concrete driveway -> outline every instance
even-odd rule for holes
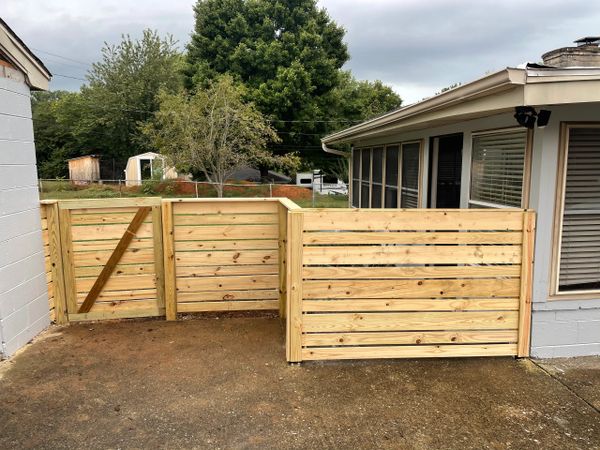
[[[542,366],[509,358],[383,361],[287,364],[284,358],[283,331],[277,317],[212,317],[172,322],[154,320],[93,323],[52,329],[13,359],[0,363],[0,448],[405,448],[580,449],[600,448],[600,359],[594,358],[545,362]]]

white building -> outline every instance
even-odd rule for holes
[[[165,157],[157,153],[151,152],[141,154],[135,155],[129,158],[125,170],[125,178],[127,186],[133,186],[140,185],[143,180],[149,180],[154,178],[158,174],[162,180],[178,178],[178,174],[174,167],[167,166]]]
[[[37,175],[30,96],[30,90],[47,90],[51,74],[39,59],[32,53],[18,36],[0,18],[0,357],[11,355],[49,325],[48,302],[40,217]]]

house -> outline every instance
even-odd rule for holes
[[[261,175],[260,170],[253,168],[249,166],[245,166],[238,169],[232,174],[228,177],[228,181],[236,182],[237,181],[246,181],[255,182],[259,183],[264,181]],[[291,182],[291,178],[286,175],[272,170],[268,170],[266,178],[269,182],[286,184]]]
[[[151,152],[135,155],[129,158],[125,170],[125,178],[127,186],[134,186],[141,185],[143,180],[149,180],[157,177],[162,180],[178,178],[178,174],[175,168],[167,166],[165,157],[157,153]]]
[[[4,21],[0,18],[0,358],[10,356],[49,324],[48,309],[48,299],[40,217],[37,175],[30,96],[31,90],[47,90],[51,74],[44,65]]]
[[[85,184],[91,182],[101,180],[100,169],[100,157],[97,155],[86,155],[67,160],[69,171],[69,179],[76,184]]]
[[[543,63],[505,69],[421,101],[332,134],[322,139],[324,150],[338,154],[344,154],[330,147],[342,143],[352,145],[350,168],[350,206],[363,208],[531,208],[537,212],[537,227],[533,284],[533,303],[531,355],[538,357],[552,357],[600,354],[600,47],[600,37],[587,37],[576,41],[576,46],[557,49],[543,55]]]

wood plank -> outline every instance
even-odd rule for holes
[[[304,265],[327,264],[426,264],[430,263],[441,264],[510,264],[521,263],[521,246],[506,246],[500,245],[482,246],[342,246],[320,247],[304,247]]]
[[[174,220],[175,226],[193,226],[230,225],[253,224],[271,224],[279,222],[277,214],[215,214],[209,215],[205,214],[203,215],[175,215]]]
[[[301,337],[305,318],[302,313],[303,286],[302,277],[303,248],[302,241],[303,226],[304,215],[298,210],[293,211],[288,211],[287,219],[288,223],[287,232],[286,280],[287,301],[286,304],[287,318],[286,323],[286,357],[288,362],[298,362],[302,360],[302,356]]]
[[[231,239],[277,239],[278,235],[278,224],[270,224],[268,225],[220,225],[207,227],[187,226],[176,226],[174,231],[175,241],[196,240]]]
[[[393,267],[355,267],[333,266],[303,266],[303,278],[308,279],[399,279],[422,278],[479,278],[502,277],[519,277],[521,273],[521,265],[476,265],[454,266],[415,266]]]
[[[463,330],[516,329],[518,325],[518,311],[501,311],[499,312],[425,312],[343,313],[334,314],[328,313],[322,314],[316,313],[303,315],[303,332],[362,331],[408,331]]]
[[[98,295],[107,283],[111,275],[133,237],[141,226],[144,220],[151,210],[151,207],[141,207],[136,214],[127,228],[125,232],[109,258],[101,273],[95,281],[82,305],[78,308],[78,313],[85,313],[89,312]]]
[[[119,311],[121,312],[143,310],[152,310],[158,306],[155,298],[149,298],[151,299],[135,300],[118,300],[107,302],[95,302],[91,311],[96,313],[103,312],[112,312]]]
[[[207,202],[208,199],[194,200],[183,202],[172,202],[174,215],[187,214],[248,214],[269,213],[276,214],[278,206],[278,201],[265,201],[253,199],[215,199],[217,202]],[[229,200],[237,200],[235,201],[227,201]]]
[[[121,206],[117,207],[91,208],[72,209],[72,217],[83,215],[99,215],[126,214],[132,214],[128,222],[129,223],[138,209],[137,207],[133,206],[125,207],[127,206]]]
[[[529,211],[524,213],[523,222],[523,256],[521,277],[520,298],[519,335],[517,357],[528,357],[530,353],[530,349],[532,294],[532,287],[534,252],[535,224],[535,213]]]
[[[499,210],[483,210],[479,209],[459,210],[405,209],[391,210],[347,209],[335,208],[336,209],[310,210],[303,210],[305,226],[305,231],[336,230],[356,231],[361,230],[413,230],[418,231],[437,230],[441,231],[464,230],[493,230],[518,231],[522,230],[522,210],[503,209]]]
[[[280,293],[279,306],[279,313],[280,319],[286,319],[286,265],[285,261],[286,255],[287,227],[287,208],[281,203],[278,208],[278,222],[279,226],[278,243],[278,249],[279,253],[278,258],[279,292]]]
[[[182,313],[201,312],[235,311],[266,310],[277,310],[279,304],[278,300],[265,300],[263,301],[225,301],[207,302],[179,303],[178,306],[178,311]]]
[[[165,289],[164,266],[164,249],[163,242],[162,219],[162,214],[161,205],[152,206],[153,239],[154,243],[155,281],[157,289],[157,302],[159,309],[165,309]]]
[[[60,226],[60,214],[57,204],[47,205],[47,219],[49,238],[49,250],[50,254],[48,259],[50,265],[52,284],[52,288],[49,292],[53,298],[54,312],[54,319],[58,325],[67,323],[67,298],[64,274],[63,253]]]
[[[126,231],[128,227],[128,224],[114,224],[110,225],[102,225],[76,226],[72,227],[72,237],[73,241],[93,241],[109,239],[120,239]],[[153,227],[151,223],[142,223],[135,233],[135,237],[142,238],[152,238]]]
[[[274,239],[262,239],[260,240],[224,240],[202,241],[180,241],[175,243],[176,252],[184,251],[199,250],[249,250],[270,249],[274,250],[278,249],[278,241]]]
[[[96,251],[89,252],[78,252],[73,254],[73,261],[76,267],[89,266],[105,265],[108,261],[112,253],[111,251]],[[154,249],[150,248],[145,248],[143,249],[128,249],[124,252],[119,264],[129,264],[154,263]]]
[[[112,208],[125,207],[146,207],[160,205],[161,197],[135,197],[133,198],[115,198],[93,199],[73,199],[59,200],[58,202],[59,208],[63,210],[84,209]]]
[[[303,312],[324,312],[328,311],[333,312],[367,311],[372,312],[378,311],[382,312],[387,311],[470,311],[493,310],[513,310],[517,311],[519,307],[519,302],[517,298],[507,299],[453,299],[449,300],[435,299],[411,299],[407,300],[389,299],[358,299],[342,300],[338,299],[332,300],[304,300],[302,303]]]
[[[522,233],[518,231],[494,232],[439,232],[387,231],[345,232],[334,231],[330,232],[304,232],[303,241],[305,245],[318,244],[359,244],[363,245],[370,244],[520,244],[522,240]]]
[[[196,277],[219,276],[246,275],[264,275],[268,274],[275,275],[279,273],[279,266],[272,264],[263,264],[259,265],[249,265],[217,266],[183,267],[177,267],[177,277]]]
[[[395,346],[373,347],[348,347],[326,348],[308,348],[302,350],[302,360],[326,360],[359,359],[400,358],[458,357],[510,356],[516,355],[516,344],[487,344],[485,345],[443,345]]]
[[[104,281],[102,291],[120,290],[132,290],[158,288],[154,274],[149,274],[147,275],[126,275],[115,277],[110,277]],[[78,278],[76,281],[77,292],[90,292],[96,283],[98,278],[92,277],[90,278]]]
[[[509,297],[513,298],[519,296],[520,284],[519,279],[510,278],[508,279],[477,279],[473,280],[465,279],[431,280],[360,280],[356,281],[338,280],[324,280],[304,281],[303,286],[303,297],[307,299],[381,298],[413,298],[488,297],[492,298],[501,297]]]
[[[162,216],[164,269],[165,297],[166,320],[176,320],[178,296],[176,289],[176,269],[173,220],[173,203],[169,201],[162,201]]]
[[[176,280],[176,286],[179,291],[207,291],[247,289],[251,290],[256,289],[278,289],[278,275],[259,275],[257,276],[203,277],[204,278],[181,278],[179,276]]]
[[[163,312],[156,306],[148,309],[130,310],[119,310],[95,312],[91,311],[87,313],[81,313],[69,314],[69,321],[81,321],[104,320],[145,317],[154,317],[163,315]]]
[[[115,248],[119,241],[119,239],[109,239],[105,240],[83,241],[73,242],[73,248],[74,252],[85,251],[111,251]],[[154,244],[152,237],[142,238],[135,237],[132,240],[127,250],[148,249],[152,249]]]
[[[373,332],[351,333],[318,333],[302,334],[302,346],[346,346],[369,345],[407,345],[414,344],[418,345],[433,344],[489,343],[509,342],[514,343],[517,339],[517,330],[495,330],[481,331],[435,331],[413,332]]]
[[[281,198],[276,198],[283,207],[287,210],[298,210],[302,209],[301,207],[291,200],[287,198],[283,197]]]
[[[248,264],[261,265],[265,265],[278,264],[279,253],[278,250],[243,250],[239,251],[207,251],[185,252],[178,251],[176,255],[177,267],[193,266],[220,265],[244,265]]]
[[[82,226],[120,224],[128,225],[134,217],[136,211],[134,208],[131,212],[127,212],[116,210],[113,212],[108,212],[104,214],[92,213],[94,214],[72,214],[72,225],[77,226]],[[152,221],[150,216],[144,220],[144,223],[151,223]],[[73,210],[77,212],[81,210]]]
[[[60,236],[62,251],[63,268],[65,287],[65,297],[69,316],[77,311],[76,289],[75,284],[74,267],[75,255],[73,251],[73,245],[71,237],[71,214],[69,209],[60,209],[60,203],[59,205]]]
[[[125,301],[140,300],[151,299],[155,300],[157,296],[157,292],[155,288],[150,289],[123,290],[117,291],[104,291],[100,293],[97,299],[97,302],[104,302]],[[86,292],[77,294],[77,304],[81,304],[85,298],[87,294]]]
[[[118,264],[115,269],[112,276],[117,277],[127,275],[147,275],[154,274],[154,263],[140,263],[138,264]],[[103,266],[99,265],[97,266],[75,267],[74,271],[76,278],[89,277],[96,277],[101,273]]]
[[[198,292],[179,292],[177,298],[179,303],[203,302],[208,301],[229,301],[262,300],[276,300],[278,297],[278,291],[274,289],[265,289],[261,290],[237,290]]]

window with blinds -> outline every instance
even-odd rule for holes
[[[600,290],[600,128],[569,128],[568,145],[566,158],[562,212],[562,219],[558,292]]]
[[[470,207],[521,207],[523,200],[523,191],[527,144],[527,130],[514,130],[510,131],[473,136],[470,196]]]
[[[421,143],[416,142],[401,145],[397,144],[353,150],[352,171],[352,206],[363,208],[397,208],[399,204],[403,208],[418,208],[419,192]]]

